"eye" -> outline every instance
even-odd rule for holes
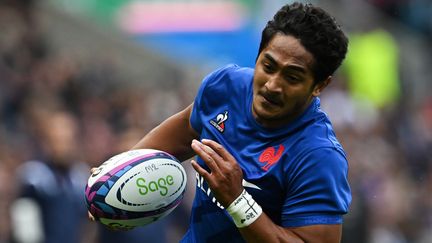
[[[301,79],[299,77],[292,75],[289,75],[285,76],[285,78],[288,82],[293,83],[297,83],[301,82]]]
[[[266,73],[270,73],[274,72],[274,68],[273,65],[269,64],[271,63],[263,62],[263,69]]]

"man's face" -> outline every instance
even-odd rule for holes
[[[305,110],[310,103],[314,96],[318,95],[328,82],[326,81],[319,85],[314,86],[313,74],[311,68],[314,61],[313,57],[295,37],[278,33],[274,36],[265,49],[263,49],[258,58],[255,69],[253,83],[253,98],[252,111],[255,119],[265,127],[277,127],[287,123],[295,118]]]
[[[73,162],[77,149],[77,134],[78,130],[76,122],[70,114],[62,112],[59,112],[50,114],[49,122],[42,124],[43,134],[43,138],[42,142],[48,154],[53,161],[52,162],[60,166],[66,167]]]

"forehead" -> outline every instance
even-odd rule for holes
[[[284,66],[288,66],[293,65],[302,67],[310,71],[314,61],[314,57],[301,43],[298,39],[290,35],[285,35],[281,33],[277,33],[270,41],[267,46],[262,52],[261,55],[266,56],[271,56],[279,65]]]

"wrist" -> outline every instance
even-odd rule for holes
[[[238,228],[242,228],[247,226],[253,223],[262,213],[262,209],[260,205],[256,203],[250,194],[244,189],[241,194],[228,206],[227,211],[233,219],[235,224]]]

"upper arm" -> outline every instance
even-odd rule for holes
[[[193,139],[198,138],[198,134],[192,127],[189,120],[192,111],[193,103],[183,110],[175,114],[164,121],[152,130],[137,143],[132,149],[149,148],[161,150],[169,153],[175,156],[181,161],[185,160],[193,156],[194,153],[190,146]]]
[[[343,214],[347,213],[351,200],[351,193],[348,181],[348,165],[346,159],[343,154],[333,148],[322,148],[311,152],[301,158],[296,168],[290,171],[290,178],[287,185],[288,189],[282,209],[282,225],[285,227],[296,227],[312,225],[330,225],[341,224]]]
[[[137,144],[133,147],[134,149],[145,148],[149,148],[158,149],[169,153],[181,160],[188,159],[194,155],[191,145],[192,139],[199,138],[202,128],[202,122],[200,114],[202,107],[208,105],[202,98],[207,97],[204,93],[207,91],[209,86],[214,87],[220,87],[220,85],[216,85],[226,73],[228,69],[235,67],[234,65],[229,65],[215,71],[205,77],[192,104],[183,110],[172,116],[167,119],[151,131]],[[214,98],[214,93],[209,95]]]

